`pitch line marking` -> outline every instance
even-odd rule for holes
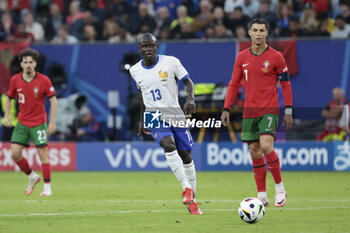
[[[0,215],[0,217],[20,217],[41,216],[58,216],[63,215],[61,216],[68,215],[83,215],[104,214],[127,214],[148,213],[157,213],[178,212],[182,212],[185,210],[181,209],[174,209],[170,210],[141,210],[119,211],[103,211],[87,212],[83,212],[61,213],[42,213],[20,214],[16,214],[12,215],[8,214],[4,215]],[[269,211],[273,211],[278,210],[276,211],[284,210],[286,211],[291,210],[310,210],[331,209],[347,209],[350,207],[322,207],[300,208],[288,208],[285,207],[281,208],[269,208]],[[203,212],[209,212],[213,211],[218,212],[235,211],[235,209],[203,209]]]
[[[167,200],[161,199],[163,200],[91,200],[77,201],[57,200],[51,200],[47,199],[49,200],[25,200],[25,202],[30,203],[49,202],[73,202],[77,203],[94,202],[107,202],[126,203],[159,203],[178,202],[182,202],[177,199]],[[343,199],[341,200],[305,200],[299,201],[289,200],[289,202],[301,202],[305,201],[310,202],[350,202],[350,200]],[[228,202],[239,202],[243,200],[200,200],[200,202],[205,203]],[[18,202],[17,199],[16,202]]]

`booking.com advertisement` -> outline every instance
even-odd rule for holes
[[[162,171],[169,170],[163,149],[154,142],[128,142],[106,143],[56,143],[52,142],[49,146],[49,155],[53,171],[73,171],[77,170],[88,171]],[[280,159],[282,170],[289,171],[350,171],[350,142],[344,142],[325,143],[319,142],[288,142],[286,143],[275,143],[275,150]],[[248,145],[243,143],[237,143],[224,142],[220,143],[204,143],[195,145],[192,155],[198,171],[247,171],[252,169]],[[10,143],[0,143],[0,170],[19,170],[12,159],[10,147]],[[41,162],[34,146],[32,146],[23,150],[23,156],[26,157],[35,170],[41,170]]]

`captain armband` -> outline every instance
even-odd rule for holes
[[[289,72],[285,72],[285,73],[278,74],[279,81],[289,81],[290,80],[289,76]]]

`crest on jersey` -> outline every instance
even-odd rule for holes
[[[167,81],[168,74],[165,70],[165,72],[162,72],[160,69],[159,74],[160,79],[161,77],[161,81]]]
[[[267,59],[265,62],[264,60],[263,67],[265,68],[262,68],[263,72],[266,73],[269,71],[269,67],[270,63]]]
[[[38,87],[34,87],[33,92],[34,90],[34,96],[37,97],[38,97],[38,91],[39,91]]]

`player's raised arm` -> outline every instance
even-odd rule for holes
[[[188,115],[192,115],[190,114],[195,113],[195,110],[196,106],[194,100],[194,85],[192,80],[188,77],[182,82],[184,83],[186,87],[185,88],[187,93],[187,97],[186,101],[184,105],[184,109],[183,109],[185,114]]]

